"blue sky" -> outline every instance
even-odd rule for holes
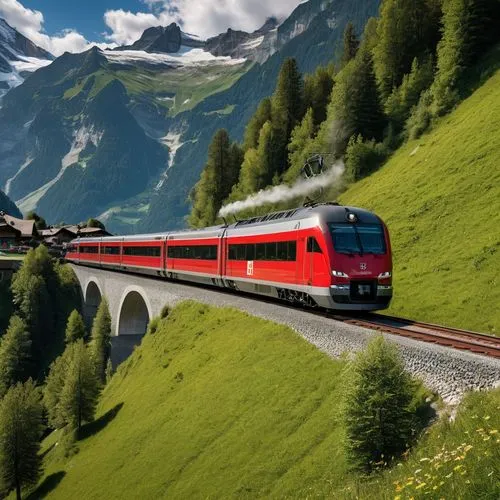
[[[20,2],[28,9],[42,11],[44,18],[44,27],[46,32],[50,35],[54,35],[66,29],[74,29],[84,35],[87,40],[100,41],[104,41],[102,34],[107,28],[103,18],[105,11],[121,9],[135,13],[148,10],[147,6],[139,0],[88,0],[84,1],[68,0],[25,0]]]
[[[0,0],[0,17],[5,18],[8,23],[36,44],[57,56],[65,52],[81,52],[96,44],[102,47],[130,44],[137,40],[148,27],[161,25],[165,26],[173,22],[179,23],[186,32],[206,38],[224,32],[229,28],[252,31],[260,27],[268,17],[286,18],[301,0],[51,0]]]

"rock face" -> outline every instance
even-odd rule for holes
[[[175,22],[166,27],[159,26],[146,29],[143,33],[140,39],[129,46],[120,47],[119,50],[140,50],[151,53],[177,53],[181,47],[182,41],[181,29]]]
[[[47,59],[51,60],[55,58],[50,53],[36,45],[9,25],[4,19],[0,18],[0,57],[2,56],[11,60],[17,60],[17,56],[22,56],[33,57],[41,59]]]
[[[8,90],[21,84],[26,76],[37,69],[50,63],[54,58],[51,54],[37,46],[9,25],[4,19],[0,18],[0,99]]]
[[[261,63],[271,56],[276,50],[277,29],[278,23],[277,18],[269,18],[261,28],[251,33],[229,29],[224,33],[212,38],[208,39],[205,44],[205,49],[214,55],[219,56],[228,56],[234,58],[244,58]]]

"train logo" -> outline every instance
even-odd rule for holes
[[[365,271],[367,270],[367,264],[365,263],[360,263],[360,270]]]
[[[254,272],[254,262],[252,261],[247,261],[247,276],[253,276]]]

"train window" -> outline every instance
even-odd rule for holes
[[[194,245],[192,246],[168,246],[167,250],[167,254],[168,258],[183,259],[208,260],[217,260],[217,245]],[[231,247],[230,250],[231,253]]]
[[[255,259],[255,244],[247,244],[246,247],[246,259],[250,261],[256,260]]]
[[[271,260],[269,261],[277,260],[277,245],[274,241],[273,243],[266,243],[266,260]]]
[[[265,260],[265,244],[263,243],[259,243],[257,244],[256,245],[256,253],[255,260]]]
[[[152,257],[160,257],[161,253],[161,249],[159,246],[143,247],[139,246],[135,247],[129,247],[125,246],[123,250],[123,254],[129,256]]]
[[[322,251],[315,237],[308,237],[307,242],[307,252],[312,253],[322,253]]]
[[[82,246],[81,245],[80,250],[81,253],[96,254],[98,253],[98,247],[96,246]]]
[[[104,246],[106,247],[102,247],[101,253],[108,255],[119,255],[120,253],[120,247],[118,246]]]
[[[236,260],[247,260],[246,255],[246,249],[247,245],[237,245],[236,248]]]
[[[272,242],[253,244],[229,245],[228,260],[245,260],[250,261],[254,260],[271,261],[296,261],[296,241],[289,241],[287,242]]]
[[[281,261],[285,261],[288,260],[288,242],[278,242],[277,245],[277,259]]]

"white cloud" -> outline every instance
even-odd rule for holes
[[[49,36],[44,32],[43,27],[44,19],[43,14],[39,11],[26,8],[18,0],[0,0],[0,17],[2,17],[12,26],[34,43],[44,49],[57,56],[65,52],[81,52],[89,48],[94,45],[104,46],[109,46],[109,44],[97,44],[90,42],[82,35],[73,29],[67,29],[60,33],[54,36]]]
[[[130,44],[139,39],[143,31],[148,27],[161,25],[165,26],[173,22],[180,24],[185,32],[195,34],[205,38],[224,32],[229,28],[252,31],[258,28],[265,22],[266,18],[273,16],[282,17],[288,16],[295,7],[299,4],[301,0],[219,0],[215,1],[211,0],[143,0],[143,3],[150,7],[151,11],[134,13],[122,10],[110,10],[105,13],[104,19],[111,32],[105,38],[119,44]]]

